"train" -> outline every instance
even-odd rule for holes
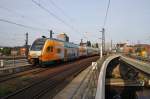
[[[78,59],[82,57],[87,57],[95,55],[98,55],[99,53],[99,48],[94,48],[85,46],[81,46],[77,44],[74,44],[74,43],[61,40],[53,38],[39,38],[35,40],[31,46],[29,50],[28,59],[29,63],[33,64],[31,65],[36,65],[38,64],[43,67],[48,66],[46,65],[54,64],[54,63],[62,61],[65,62],[72,60]]]

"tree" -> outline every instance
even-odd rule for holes
[[[2,53],[2,49],[0,47],[0,53]]]
[[[3,47],[2,53],[5,55],[10,55],[11,53],[11,48],[5,47],[4,49]]]
[[[98,43],[95,44],[96,48],[100,48],[99,47]]]
[[[89,41],[87,41],[87,46],[90,47],[91,47],[91,42]]]

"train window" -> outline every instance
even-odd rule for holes
[[[46,50],[48,52],[50,52],[51,48],[49,45]]]
[[[53,46],[51,46],[51,52],[53,52]]]
[[[39,51],[42,50],[43,47],[45,43],[46,39],[37,39],[39,40],[35,40],[31,47],[31,50],[35,51]]]
[[[53,52],[53,46],[48,46],[46,50],[48,52]]]
[[[57,53],[61,53],[61,49],[59,47],[57,50]]]

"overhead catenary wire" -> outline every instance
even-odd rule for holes
[[[7,7],[0,6],[0,10],[1,9],[5,10],[16,15],[18,15],[23,18],[26,16],[22,15],[19,13],[15,11],[14,11],[11,9],[5,8]]]
[[[62,7],[61,9],[53,0],[48,0],[48,2],[52,4],[54,7],[55,5],[55,9],[56,7],[68,20],[69,18],[70,23],[72,21],[72,17],[71,19],[69,15],[68,17],[68,13],[67,15],[63,9],[62,11]]]
[[[34,20],[34,19],[24,15],[21,13],[20,13],[17,11],[10,9],[9,9],[5,7],[0,5],[0,9],[6,10],[7,11],[11,13],[20,17],[24,19],[26,19],[26,20],[31,22],[31,21],[37,24],[42,24],[36,20]]]
[[[41,30],[44,31],[42,30],[46,31],[50,31],[48,29],[44,29],[36,27],[34,27],[22,24],[18,23],[8,20],[0,18],[0,21],[3,22],[15,25],[26,28],[34,30]]]
[[[110,6],[110,0],[108,2],[106,11],[104,20],[103,27],[104,28],[106,24],[108,13]]]
[[[66,22],[62,19],[60,18],[52,12],[50,11],[39,3],[37,1],[33,0],[31,1],[38,6],[43,10],[45,11],[50,15],[65,25],[71,29],[77,32],[80,32],[77,30],[71,25]]]

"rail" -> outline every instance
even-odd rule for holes
[[[39,99],[39,97],[41,97],[49,91],[53,91],[52,93],[56,91],[57,90],[51,90],[55,88],[65,80],[69,80],[65,78],[75,77],[79,72],[80,72],[86,68],[91,61],[97,59],[97,57],[93,58],[88,59],[88,61],[82,61],[83,63],[82,65],[80,60],[80,62],[75,62],[72,64],[69,63],[64,65],[63,64],[64,68],[61,66],[59,66],[59,67],[56,71],[52,70],[54,72],[50,72],[49,76],[47,73],[45,77],[38,79],[35,81],[19,90],[14,91],[13,93],[8,95],[8,96],[3,97],[3,99],[8,99],[10,97],[15,99],[16,97],[16,99],[21,98],[29,99],[33,98],[35,99]],[[66,65],[71,65],[69,66],[64,66]],[[73,67],[76,66],[76,68]],[[51,70],[50,67],[49,70]],[[52,95],[53,97],[53,94]]]

